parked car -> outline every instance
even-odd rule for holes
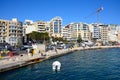
[[[24,45],[21,49],[22,50],[27,50],[29,48],[30,49],[34,47],[28,45]]]

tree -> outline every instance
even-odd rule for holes
[[[27,35],[29,40],[30,40],[38,42],[42,42],[42,44],[45,40],[46,41],[48,42],[50,38],[48,33],[46,32],[47,33],[42,33],[34,31],[33,32]]]
[[[51,37],[53,42],[59,41],[58,40],[58,38],[56,37]]]
[[[54,42],[59,41],[60,42],[61,41],[65,43],[69,43],[68,42],[67,40],[62,38],[63,37],[52,37],[52,41]]]
[[[17,46],[20,50],[22,46],[23,45],[21,41],[18,40]]]
[[[82,39],[80,35],[79,34],[77,41],[78,43],[82,42]]]
[[[68,43],[67,39],[64,39],[63,42],[67,44]]]

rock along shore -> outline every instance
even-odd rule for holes
[[[87,47],[83,48],[83,47],[74,48],[70,49],[72,48],[67,49],[63,49],[55,51],[56,50],[51,50],[47,52],[42,53],[46,55],[41,56],[41,54],[39,53],[37,53],[32,56],[28,56],[28,54],[24,54],[21,56],[22,55],[15,56],[11,58],[8,57],[10,56],[4,57],[1,59],[0,60],[0,72],[4,72],[10,70],[22,67],[32,64],[46,60],[53,58],[60,57],[58,56],[63,56],[63,55],[71,53],[75,51],[81,50],[96,49],[111,48],[119,48],[120,46],[97,46],[93,47]]]

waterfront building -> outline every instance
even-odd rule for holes
[[[40,21],[36,21],[38,22],[34,22],[34,25],[37,31],[41,33],[45,33],[46,32],[50,34],[50,22]]]
[[[91,35],[90,37],[92,38],[90,39],[98,42],[102,42],[104,44],[108,44],[108,42],[116,42],[114,41],[119,42],[120,40],[120,27],[118,25],[112,24],[107,25],[105,24],[98,24],[92,23],[94,24],[89,24],[89,27]]]
[[[37,31],[40,32],[46,32],[46,22],[42,21],[36,21],[38,22],[34,22],[34,26],[35,26]]]
[[[28,34],[34,31],[37,31],[37,29],[34,24],[32,20],[25,20],[23,27],[24,27],[25,31],[24,30],[25,34]]]
[[[54,18],[50,21],[40,21],[42,20],[34,22],[30,20],[27,20],[25,21],[23,27],[24,25],[24,35],[31,33],[33,31],[42,32],[42,33],[46,32],[49,33],[49,36],[58,37],[62,37],[61,32],[62,34],[61,30],[62,26],[62,21],[61,17],[56,17]],[[25,38],[25,43],[27,40],[27,38]]]
[[[82,25],[81,23],[82,30],[80,31],[83,31],[83,35],[82,39],[85,41],[89,41],[90,39],[90,32],[88,24],[84,23]],[[79,27],[80,27],[80,26],[79,25]],[[79,29],[78,28],[78,30],[79,30]],[[78,34],[78,36],[79,36],[79,35]]]
[[[119,35],[118,32],[119,34],[119,29],[118,25],[110,24],[108,25],[109,29],[109,36],[108,34],[109,38],[109,41],[115,42],[113,41],[118,41],[117,37],[118,38],[117,36]]]
[[[120,26],[118,24],[117,29],[117,35],[116,33],[117,38],[117,42],[119,42],[120,44]]]
[[[23,31],[22,22],[19,21],[15,18],[11,19],[13,20],[0,20],[0,33],[1,31],[0,36],[0,43],[4,43],[5,42],[11,44],[13,46],[17,45],[19,43],[17,42],[22,42]]]
[[[50,22],[48,20],[46,23],[46,32],[49,33],[49,37],[50,35]]]
[[[99,40],[101,38],[100,35],[100,30],[99,26],[95,25],[93,25],[93,30],[94,28],[93,35],[93,39],[95,39]]]
[[[102,24],[100,26],[99,24],[100,32],[100,37],[103,44],[108,44],[109,39],[108,34],[108,25]]]
[[[88,24],[84,23],[70,23],[69,26],[69,37],[70,39],[69,40],[76,42],[79,36],[80,37],[81,37],[83,41],[89,41],[90,39],[90,33],[89,29]]]
[[[59,37],[61,37],[61,33],[62,23],[62,18],[60,17],[57,17],[53,18],[50,22],[50,36]]]
[[[77,39],[78,27],[76,23],[70,23],[70,25],[69,23],[70,27],[71,39],[69,40],[74,41],[75,41],[76,43]]]
[[[93,23],[91,24],[89,24],[90,34],[90,39],[94,41],[99,41],[100,39],[100,28],[97,24]]]
[[[14,46],[18,44],[19,43],[17,42],[22,43],[23,33],[23,31],[22,22],[19,21],[15,18],[13,18],[12,21],[9,21],[9,34],[8,32],[9,36],[8,35],[9,41],[7,42]]]
[[[23,33],[24,31],[23,38],[24,36],[23,40],[24,38],[24,43],[28,42],[27,41],[27,34],[28,34],[34,31],[38,31],[37,30],[32,20],[25,20],[24,24],[23,25]]]
[[[9,24],[8,26],[9,22],[8,20],[4,20],[0,19],[0,43],[8,42],[9,40],[10,39],[6,37],[10,35],[8,33],[9,29],[8,31],[9,27]]]
[[[95,27],[91,24],[88,24],[90,33],[89,35],[90,37],[90,41],[93,41],[93,34],[94,28],[92,27]]]
[[[62,37],[68,41],[72,40],[71,39],[70,26],[68,25],[62,28]]]
[[[99,41],[105,44],[111,41],[112,42],[120,42],[120,27],[119,25],[109,24],[110,25],[102,24],[94,24],[96,23],[88,24],[80,22],[75,23],[71,23],[66,26],[62,28],[62,18],[60,17],[56,17],[54,18],[47,22],[48,21],[38,21],[34,22],[31,20],[25,20],[25,21],[22,28],[22,22],[19,21],[15,18],[14,18],[11,20],[4,20],[0,19],[0,43],[4,43],[5,42],[10,44],[14,46],[15,44],[16,46],[18,42],[22,42],[22,38],[26,43],[27,39],[26,35],[34,31],[41,32],[48,32],[50,37],[62,37],[67,40],[70,41],[76,42],[79,36],[80,37],[81,37],[83,41]]]

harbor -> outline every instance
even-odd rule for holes
[[[33,56],[29,56],[27,53],[25,54],[13,56],[12,58],[9,58],[9,56],[6,56],[1,59],[0,60],[0,72],[3,72],[11,70],[22,67],[36,63],[44,61],[50,59],[65,55],[71,53],[76,52],[74,51],[85,50],[99,49],[106,48],[119,48],[119,46],[97,46],[93,47],[84,47],[86,48],[82,47],[75,48],[61,49],[62,50],[57,49],[57,53],[55,50],[49,50],[49,51],[42,53],[45,55],[42,55],[39,53],[34,54]]]
[[[3,80],[74,80],[82,80],[80,79],[87,80],[111,80],[111,79],[115,80],[119,80],[120,78],[120,70],[119,66],[120,66],[119,60],[120,62],[120,58],[119,51],[120,53],[120,48],[104,48],[102,49],[95,49],[89,50],[91,49],[85,50],[83,50],[75,51],[69,54],[55,58],[54,58],[40,62],[39,62],[35,64],[28,65],[20,68],[15,69],[0,73],[0,79]],[[61,63],[61,67],[60,71],[56,71],[58,72],[52,70],[52,63],[56,61],[59,61]]]

